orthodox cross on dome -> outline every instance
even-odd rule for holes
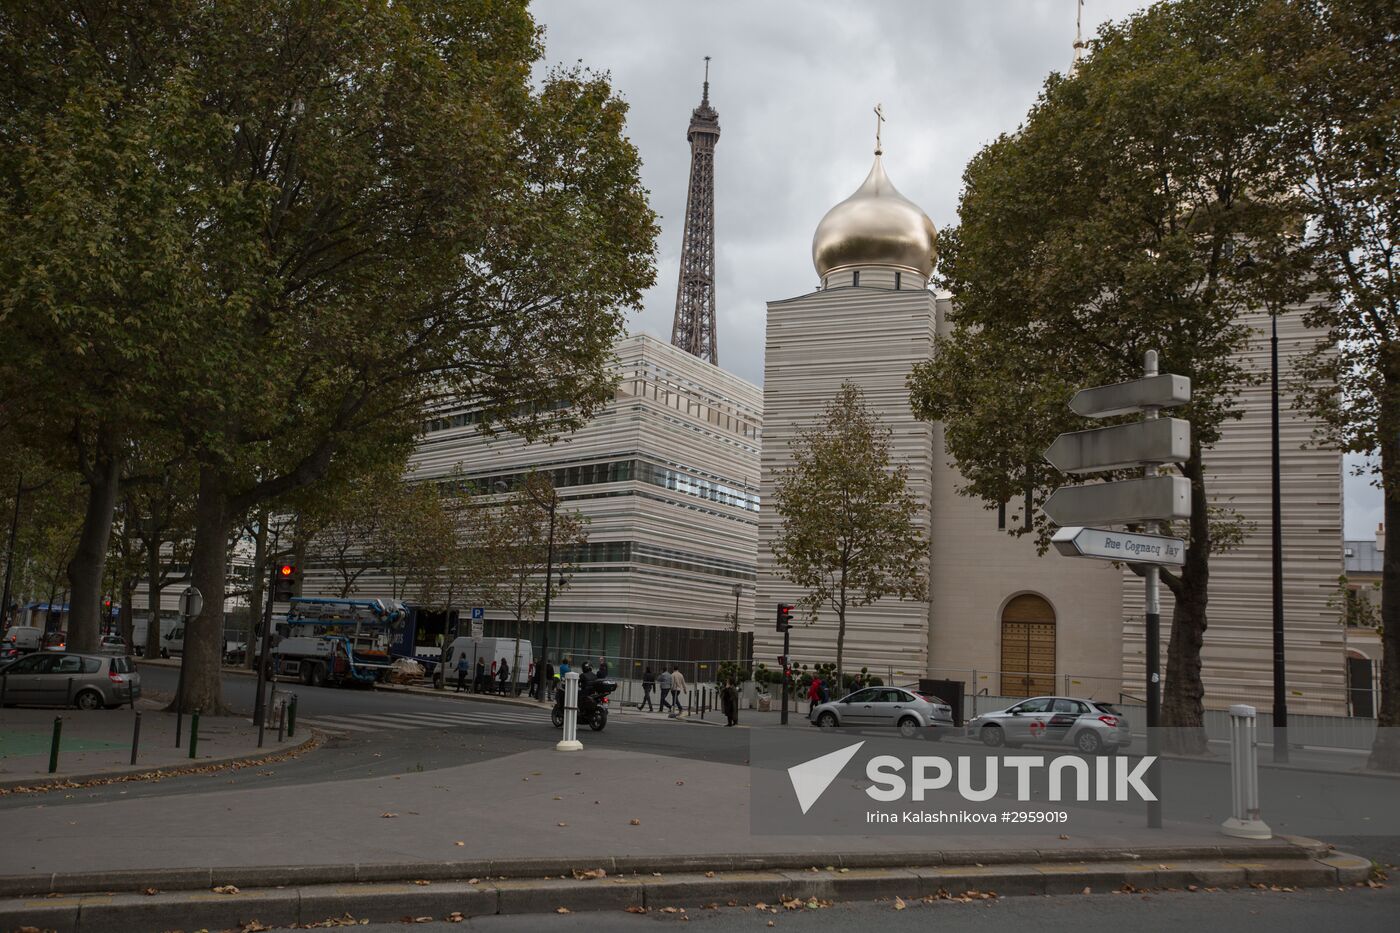
[[[874,112],[877,117],[875,155],[882,155],[881,132],[882,125],[885,120],[881,104],[877,102],[874,108]]]

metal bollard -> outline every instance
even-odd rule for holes
[[[296,711],[298,698],[296,694],[291,694],[290,703],[287,716],[288,727],[287,732],[287,738],[293,737],[295,733]]]
[[[1257,727],[1256,709],[1248,705],[1235,705],[1230,707],[1231,765],[1233,815],[1222,823],[1221,832],[1228,836],[1258,839],[1272,839],[1271,829],[1260,819],[1259,800]]]
[[[583,746],[577,737],[577,719],[579,684],[579,672],[571,671],[564,675],[563,736],[556,746],[556,750],[567,751],[582,750]]]
[[[62,717],[55,717],[54,721],[49,762],[48,773],[54,773],[57,769],[61,735],[62,727]]]
[[[130,765],[135,765],[137,762],[142,716],[141,712],[135,712],[133,735],[131,749]]]
[[[196,709],[192,714],[191,718],[190,731],[189,751],[188,758],[195,759],[197,752],[198,728],[200,716],[200,710]]]

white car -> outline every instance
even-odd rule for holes
[[[1016,747],[1022,744],[1069,744],[1084,754],[1115,753],[1131,745],[1131,736],[1128,722],[1116,708],[1105,702],[1068,697],[1043,696],[1030,698],[1005,709],[981,714],[967,722],[966,735],[980,739],[988,747]]]
[[[816,706],[808,715],[812,724],[823,728],[844,727],[894,727],[906,738],[921,734],[936,739],[953,730],[954,723],[951,706],[936,698],[927,698],[903,688],[878,686],[862,688],[840,699]]]

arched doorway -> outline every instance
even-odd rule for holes
[[[1001,611],[1001,695],[1015,697],[1051,694],[1055,692],[1056,652],[1054,609],[1043,597],[1033,594],[1022,594],[1011,599]]]

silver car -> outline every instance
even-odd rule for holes
[[[893,687],[866,687],[837,700],[818,705],[809,712],[809,720],[818,727],[895,727],[903,737],[913,737],[920,734],[936,739],[955,728],[951,707],[939,700],[926,698],[903,688]]]
[[[0,669],[5,705],[74,706],[86,710],[120,706],[141,696],[140,676],[132,657],[62,652],[45,652],[23,656]]]
[[[1132,744],[1128,722],[1116,708],[1104,702],[1068,697],[1043,696],[1030,698],[1005,709],[981,714],[967,722],[966,735],[980,739],[988,747],[1015,747],[1025,743],[1068,744],[1085,754],[1114,753]]]

